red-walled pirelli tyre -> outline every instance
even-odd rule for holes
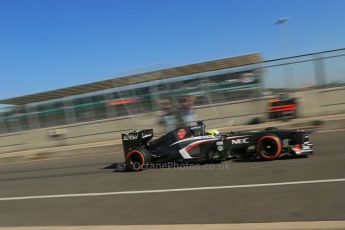
[[[127,153],[125,158],[126,166],[127,170],[132,171],[142,171],[145,165],[146,164],[150,163],[150,157],[148,152],[145,148],[139,147],[138,147],[131,150]]]
[[[281,141],[277,136],[270,134],[269,134],[260,138],[257,142],[256,147],[257,155],[261,158],[265,160],[274,160],[278,158],[282,150],[282,145]]]

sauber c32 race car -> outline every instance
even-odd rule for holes
[[[221,134],[218,132],[206,132],[205,126],[202,122],[198,122],[198,125],[187,127],[182,127],[168,133],[155,140],[151,140],[153,137],[153,129],[147,129],[138,131],[134,131],[127,134],[122,134],[122,139],[126,166],[129,171],[139,171],[145,168],[149,164],[159,164],[171,162],[182,163],[190,162],[194,163],[219,162],[234,158],[260,158],[264,160],[273,160],[278,158],[282,154],[288,154],[294,156],[304,156],[313,153],[313,146],[309,141],[309,133],[301,130],[281,130],[274,128],[269,128],[260,131],[240,132],[230,132]]]

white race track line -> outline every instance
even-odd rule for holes
[[[181,188],[173,189],[169,189],[149,190],[127,191],[110,192],[98,193],[90,193],[68,194],[47,195],[33,196],[9,197],[0,198],[0,201],[29,200],[34,199],[46,199],[59,198],[82,197],[108,196],[115,195],[120,195],[139,194],[162,193],[173,192],[196,191],[211,190],[230,189],[245,188],[262,187],[283,186],[290,185],[313,184],[322,183],[341,182],[345,182],[345,178],[340,178],[336,179],[313,180],[303,181],[284,182],[274,183],[255,184],[239,185],[220,186],[204,187]]]

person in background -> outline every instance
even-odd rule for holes
[[[165,133],[167,133],[176,129],[176,126],[178,122],[176,116],[176,111],[177,110],[173,109],[172,102],[170,98],[164,98],[160,100],[159,99],[159,104],[160,108],[163,113],[160,118],[159,121],[160,124],[164,126],[165,130]]]
[[[179,110],[177,114],[177,121],[179,124],[179,126],[191,126],[197,124],[195,123],[196,119],[196,115],[194,111],[194,107],[195,97],[193,96],[187,95],[189,96],[182,97],[178,99],[179,105]]]

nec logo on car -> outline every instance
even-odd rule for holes
[[[248,144],[249,142],[249,138],[241,138],[243,139],[238,139],[232,140],[232,142],[230,143],[235,144]]]

